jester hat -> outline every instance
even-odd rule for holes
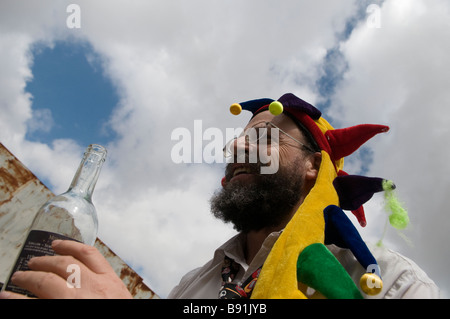
[[[351,210],[362,227],[366,226],[366,221],[362,205],[372,197],[374,193],[379,192],[383,190],[382,183],[384,179],[380,178],[375,178],[353,175],[349,175],[343,170],[344,158],[353,153],[368,140],[380,133],[389,132],[389,127],[384,125],[368,124],[363,124],[341,129],[335,129],[323,118],[320,110],[291,93],[285,94],[276,101],[266,98],[248,101],[231,105],[230,110],[231,114],[238,115],[243,109],[252,112],[253,116],[263,111],[268,110],[274,115],[278,115],[282,113],[287,114],[307,135],[311,136],[313,140],[321,150],[327,152],[333,164],[338,176],[333,182],[340,199],[340,208],[347,210]]]
[[[308,285],[330,298],[348,298],[361,296],[355,286],[351,288],[352,280],[339,263],[324,245],[337,242],[343,248],[350,248],[359,262],[364,268],[377,263],[354,227],[342,210],[352,210],[361,226],[365,226],[366,222],[362,205],[373,196],[375,192],[384,191],[385,179],[351,175],[343,171],[344,158],[354,152],[367,141],[376,135],[388,131],[389,126],[370,124],[364,124],[336,130],[322,117],[322,113],[312,105],[288,92],[277,100],[265,98],[232,104],[229,111],[236,116],[243,110],[251,111],[253,115],[268,110],[276,116],[283,113],[289,116],[317,145],[322,155],[322,159],[315,185],[311,190],[275,244],[265,263],[251,298],[305,298],[306,294],[298,289],[299,283]],[[328,273],[336,282],[326,277],[323,273]],[[373,293],[370,289],[362,289],[366,293]],[[324,270],[318,275],[319,268]],[[395,186],[391,183],[391,189]]]

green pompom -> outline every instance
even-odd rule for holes
[[[272,114],[276,116],[282,113],[283,111],[283,104],[278,101],[273,101],[269,106],[269,110]]]
[[[394,213],[389,216],[389,221],[391,225],[397,229],[403,229],[407,227],[409,223],[409,218],[406,211],[402,210],[402,212],[400,213]]]
[[[386,202],[385,204],[386,210],[390,211],[389,220],[390,224],[397,229],[403,229],[407,227],[409,223],[409,217],[407,212],[402,206],[397,197],[395,193],[394,194],[395,184],[391,181],[385,180],[382,185],[385,192],[385,198]]]
[[[392,182],[394,181],[388,180],[383,180],[382,185],[383,190],[386,192],[394,190],[396,187],[394,183]]]

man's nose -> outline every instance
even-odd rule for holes
[[[233,155],[234,153],[235,162],[240,163],[244,163],[248,162],[250,163],[254,163],[256,162],[256,158],[251,158],[249,157],[256,156],[257,156],[257,143],[253,143],[249,142],[249,138],[248,135],[244,135],[237,137],[234,141],[232,147]]]

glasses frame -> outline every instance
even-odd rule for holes
[[[301,146],[308,151],[312,153],[317,153],[312,148],[306,145],[302,142],[295,138],[273,123],[268,121],[267,122],[263,122],[258,123],[251,127],[246,129],[242,132],[240,136],[234,137],[231,141],[227,142],[223,149],[224,157],[227,158],[233,156],[233,152],[229,151],[229,149],[239,137],[245,136],[246,140],[246,143],[257,143],[262,137],[267,136],[267,129],[271,126],[277,129],[285,135],[297,143]],[[250,141],[250,135],[245,133],[250,129],[254,129],[258,130],[260,129],[264,129],[264,133],[259,135],[256,140]],[[262,124],[262,123],[266,126],[259,127],[258,126]]]

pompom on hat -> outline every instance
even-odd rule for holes
[[[335,129],[323,118],[320,110],[291,93],[286,93],[277,100],[265,98],[232,104],[229,111],[236,116],[243,110],[250,111],[254,116],[260,112],[269,110],[275,116],[285,113],[313,139],[322,155],[322,159],[315,184],[287,225],[272,249],[262,269],[251,298],[307,298],[306,291],[299,289],[303,284],[312,288],[328,298],[362,298],[360,291],[340,264],[324,245],[333,243],[343,248],[349,248],[363,267],[369,270],[361,278],[361,289],[365,294],[374,295],[381,291],[382,283],[380,271],[376,261],[343,210],[351,210],[363,228],[366,224],[363,206],[376,192],[387,191],[390,195],[395,186],[392,182],[376,177],[367,177],[347,174],[343,169],[344,159],[377,134],[387,132],[390,128],[384,125],[370,124],[363,124],[341,129]],[[316,273],[326,265],[329,276]],[[376,284],[374,289],[374,284],[367,285],[368,280]]]

